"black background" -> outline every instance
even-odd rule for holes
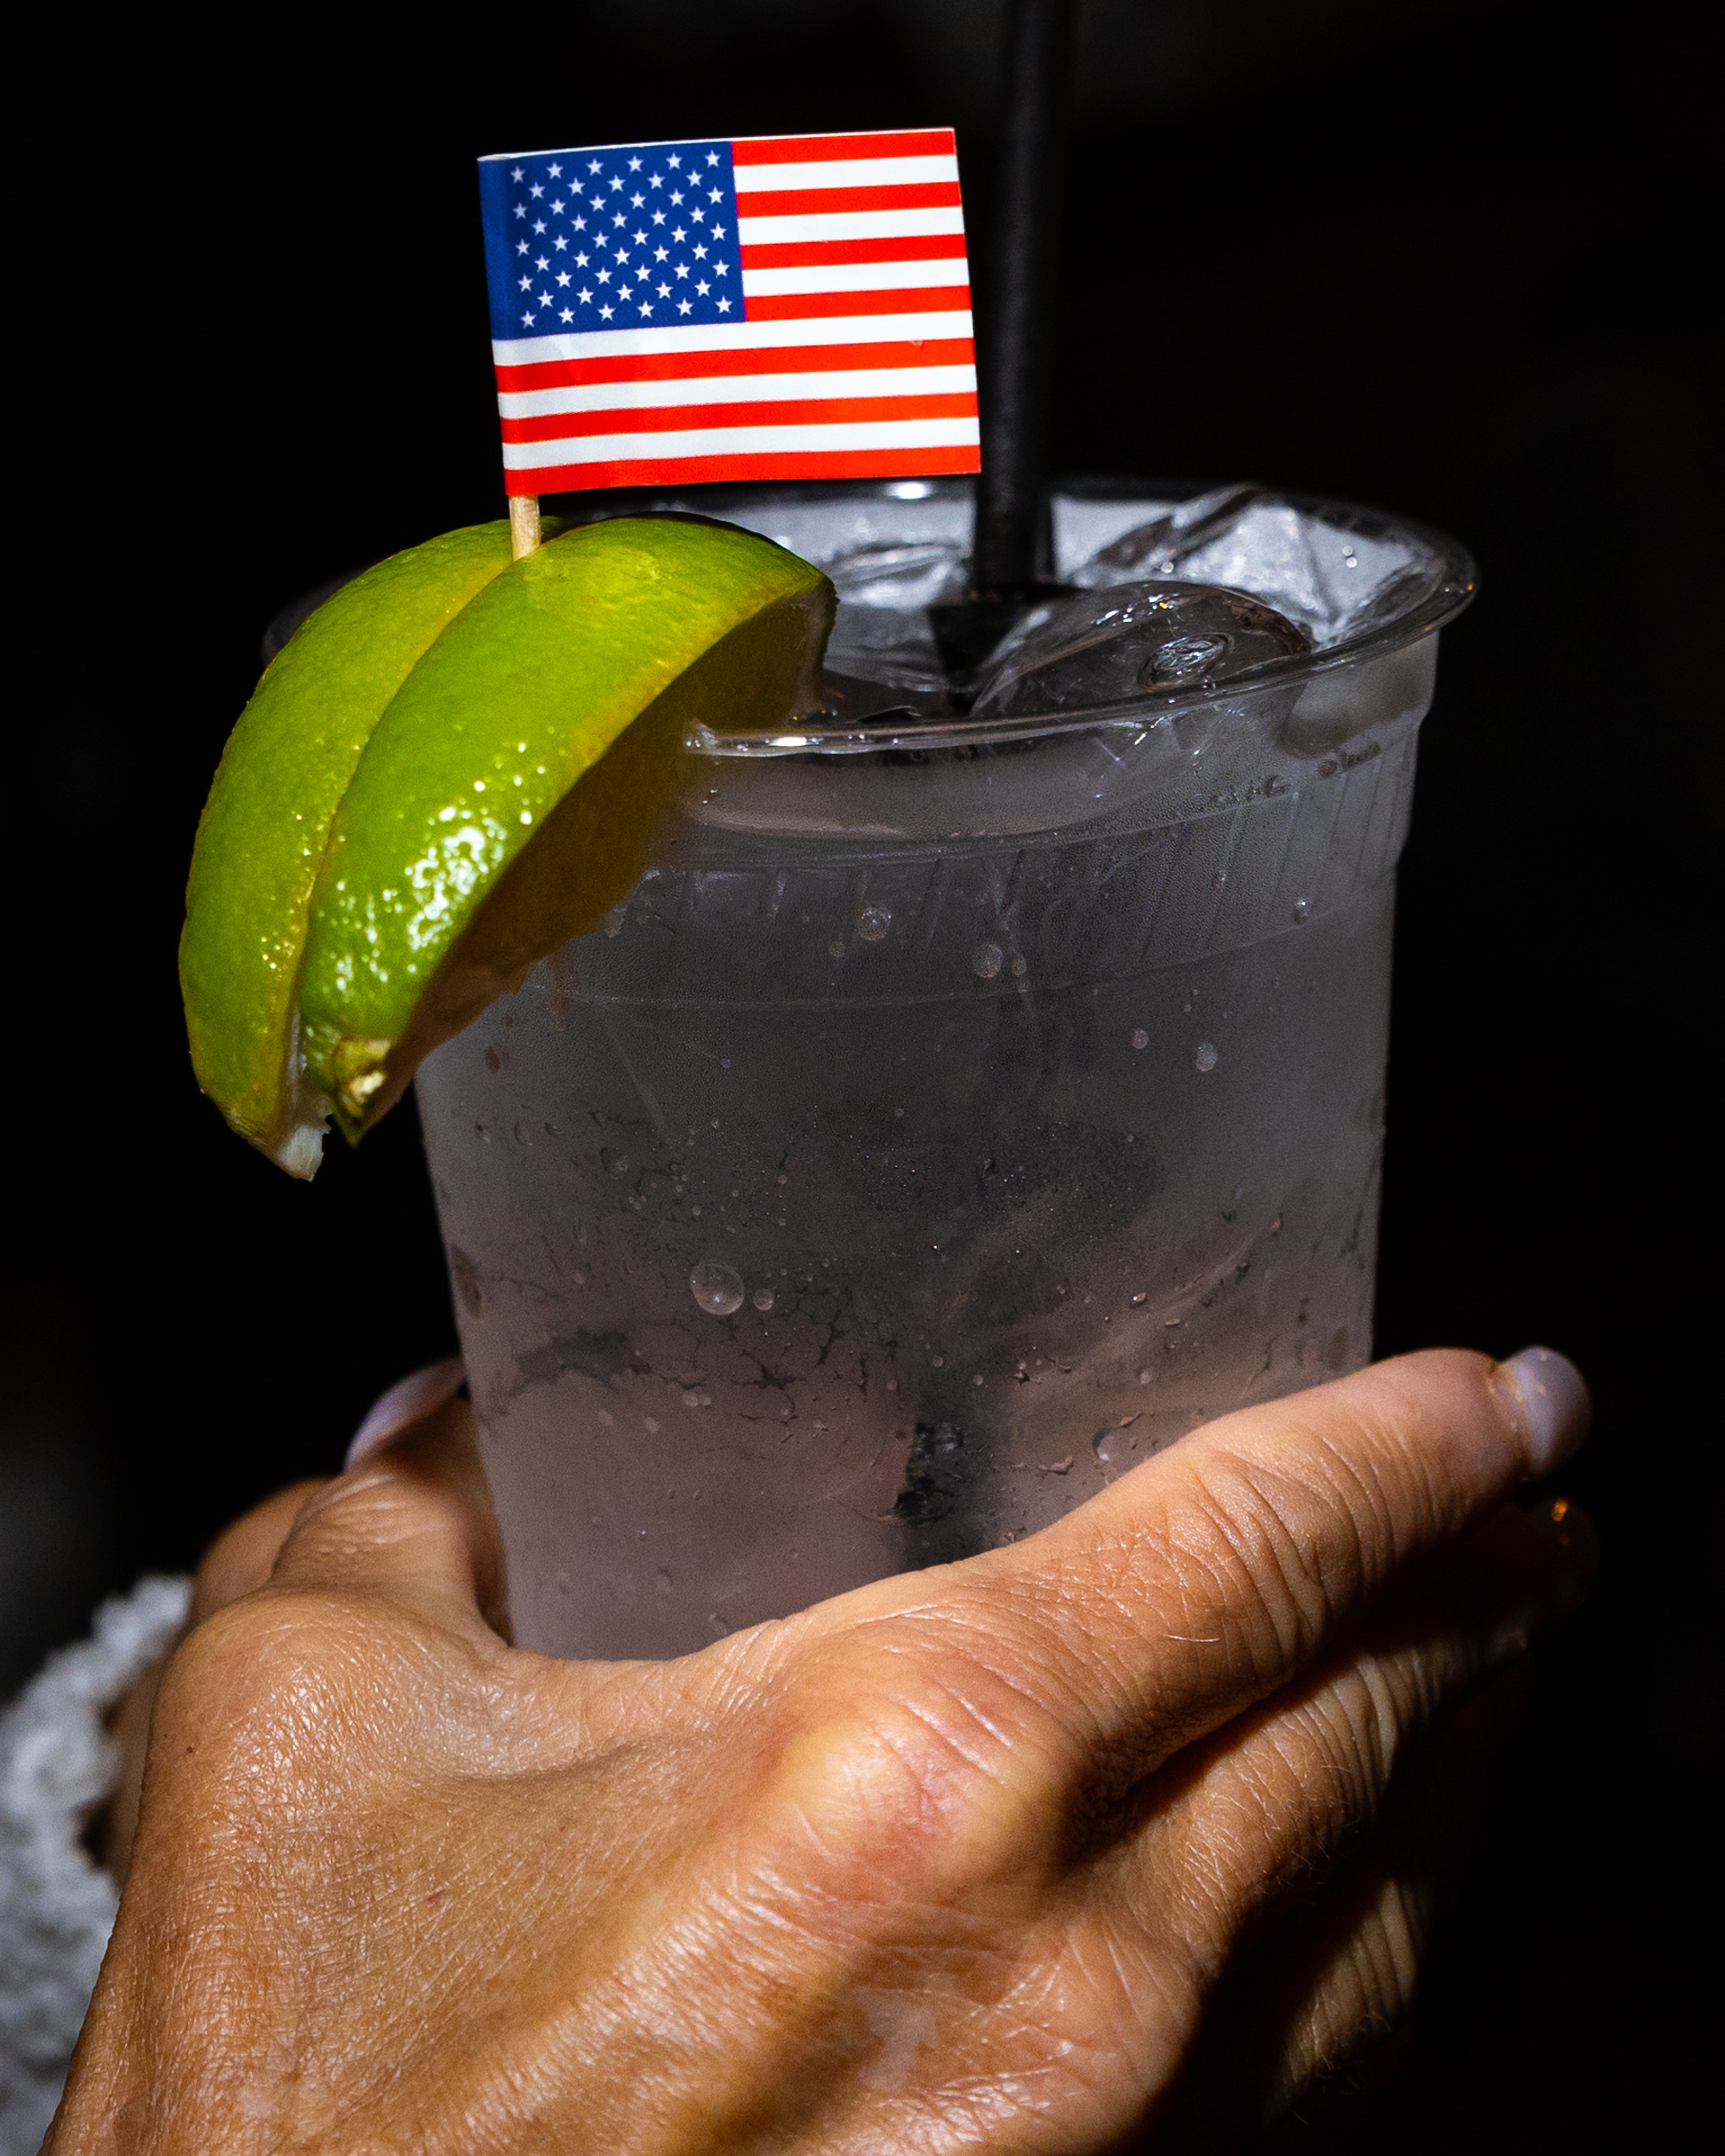
[[[1086,0],[1067,208],[1053,457],[1061,468],[1256,478],[1408,511],[1458,533],[1484,564],[1484,596],[1446,639],[1402,884],[1378,1344],[1561,1345],[1595,1382],[1596,1435],[1565,1483],[1599,1521],[1606,1557],[1596,1601],[1544,1659],[1528,1721],[1504,1762],[1480,1859],[1433,1960],[1413,2051],[1364,2138],[1394,2151],[1668,2145],[1697,2088],[1704,2025],[1694,1967],[1719,1741],[1710,1468],[1719,1428],[1711,1302],[1702,1300],[1714,1150],[1703,862],[1719,841],[1709,419],[1700,66],[1680,14],[1653,5],[1603,26],[1531,3],[1346,7],[1324,0]],[[668,135],[957,123],[974,249],[988,215],[999,19],[994,0],[621,0],[473,21],[375,7],[240,20],[135,18],[93,49],[43,46],[14,197],[13,287],[28,299],[13,409],[5,851],[10,910],[0,1438],[0,1697],[141,1569],[185,1567],[219,1525],[284,1478],[329,1469],[373,1394],[454,1339],[411,1106],[301,1187],[231,1139],[191,1083],[173,968],[185,867],[202,797],[274,610],[330,574],[501,508],[472,158],[480,151]]]

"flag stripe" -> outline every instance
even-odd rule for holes
[[[972,392],[922,396],[861,397],[821,400],[791,398],[727,402],[675,412],[679,421],[711,417],[701,432],[712,434],[720,429],[780,428],[975,418],[977,398]],[[670,413],[663,407],[634,411],[613,408],[584,413],[564,411],[501,421],[502,440],[510,444],[547,443],[627,434],[665,434]],[[678,431],[692,431],[686,423]]]
[[[973,473],[980,469],[977,449],[962,445],[933,448],[919,445],[906,448],[843,451],[725,454],[678,459],[638,458],[505,473],[505,492],[512,497],[551,494],[599,488],[632,488],[812,479],[878,478]]]
[[[951,258],[919,261],[899,258],[882,261],[827,262],[778,268],[745,269],[743,282],[745,297],[809,293],[907,292],[929,287],[950,288],[955,279]]]
[[[963,238],[963,228],[962,208],[956,206],[901,208],[794,216],[739,216],[738,238],[744,247],[807,241],[881,239],[900,235],[947,235]]]
[[[738,198],[739,223],[759,216],[786,215],[829,215],[913,209],[961,208],[961,192],[956,183],[934,185],[861,185],[825,191],[809,189],[781,190]]]
[[[945,394],[975,394],[976,373],[972,364],[951,364],[944,366],[871,367],[767,373],[738,373],[731,376],[645,379],[631,378],[605,382],[543,385],[528,391],[500,392],[498,404],[504,423],[556,413],[629,411],[752,402],[796,396],[805,398],[918,398]]]
[[[583,385],[663,384],[748,375],[759,370],[764,360],[802,375],[861,368],[941,370],[963,366],[974,367],[974,342],[967,336],[913,342],[861,342],[824,345],[756,342],[743,348],[718,351],[645,353],[623,357],[603,356],[548,360],[538,364],[496,367],[499,398],[518,392],[549,392]]]
[[[604,332],[575,332],[530,339],[493,340],[493,360],[501,370],[529,364],[599,359],[632,361],[636,355],[703,354],[794,347],[802,343],[840,346],[847,342],[917,342],[973,336],[967,287],[957,307],[890,315],[872,325],[864,321],[791,327],[778,320]]]
[[[898,260],[963,261],[966,254],[963,235],[942,235],[921,239],[893,238],[821,241],[766,247],[742,246],[740,252],[743,270],[831,262],[853,263]]]
[[[669,429],[655,434],[618,429],[604,434],[563,436],[535,443],[505,443],[505,468],[515,471],[543,468],[549,465],[574,467],[622,453],[664,458],[698,457],[736,452],[793,453],[869,449],[896,447],[974,447],[980,439],[976,418],[961,416],[918,419],[786,423]]]
[[[737,168],[800,162],[827,164],[859,159],[893,160],[923,156],[953,156],[954,134],[950,128],[911,131],[737,139],[732,141],[733,165]]]
[[[834,192],[908,189],[941,191],[942,197],[958,192],[959,175],[956,158],[941,157],[845,160],[823,164],[786,164],[735,169],[734,177],[739,208],[755,213],[762,196],[787,192],[805,193],[815,198]]]
[[[822,317],[859,317],[872,311],[899,313],[907,319],[919,296],[902,288],[880,291],[819,291],[802,294],[750,296],[749,309],[751,326],[755,321],[810,320]],[[936,288],[925,295],[932,315],[969,304],[969,286]]]

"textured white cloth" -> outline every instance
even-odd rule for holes
[[[119,1765],[116,1748],[105,1732],[104,1716],[148,1666],[163,1654],[185,1621],[191,1589],[188,1579],[147,1577],[127,1596],[110,1599],[97,1612],[91,1639],[53,1654],[33,1683],[0,1715],[0,2156],[35,2156],[56,2104],[118,1906],[115,1882],[88,1854],[81,1837],[91,1814],[114,1790]]]

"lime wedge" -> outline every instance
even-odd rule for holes
[[[292,751],[252,749],[236,768],[228,820],[242,836],[208,859],[201,826],[186,937],[202,965],[182,965],[198,1075],[235,1126],[298,1175],[314,1173],[326,1113],[354,1140],[400,1096],[422,1056],[465,1025],[567,937],[592,929],[639,881],[654,828],[676,790],[678,761],[689,729],[768,726],[814,699],[834,599],[825,577],[780,547],[731,527],[680,517],[620,518],[578,529],[480,582],[411,660],[333,787],[327,754],[314,792],[321,815],[307,897],[280,872],[284,824],[295,835],[312,816],[285,781]],[[223,929],[233,974],[257,975],[253,946],[267,946],[275,981],[292,978],[285,1003],[224,973]],[[310,728],[278,699],[268,715],[280,740]],[[260,1072],[279,1071],[271,1122],[254,1105],[268,1093]],[[269,833],[256,870],[243,850],[246,830]],[[244,798],[254,772],[272,780],[262,800]],[[261,688],[235,733],[254,725]]]
[[[296,1175],[315,1169],[327,1104],[305,1080],[298,1044],[297,998],[310,899],[336,807],[378,721],[419,660],[474,595],[510,565],[509,526],[504,522],[448,533],[380,564],[340,590],[305,621],[267,668],[228,742],[197,830],[179,963],[197,1080],[235,1129]]]

